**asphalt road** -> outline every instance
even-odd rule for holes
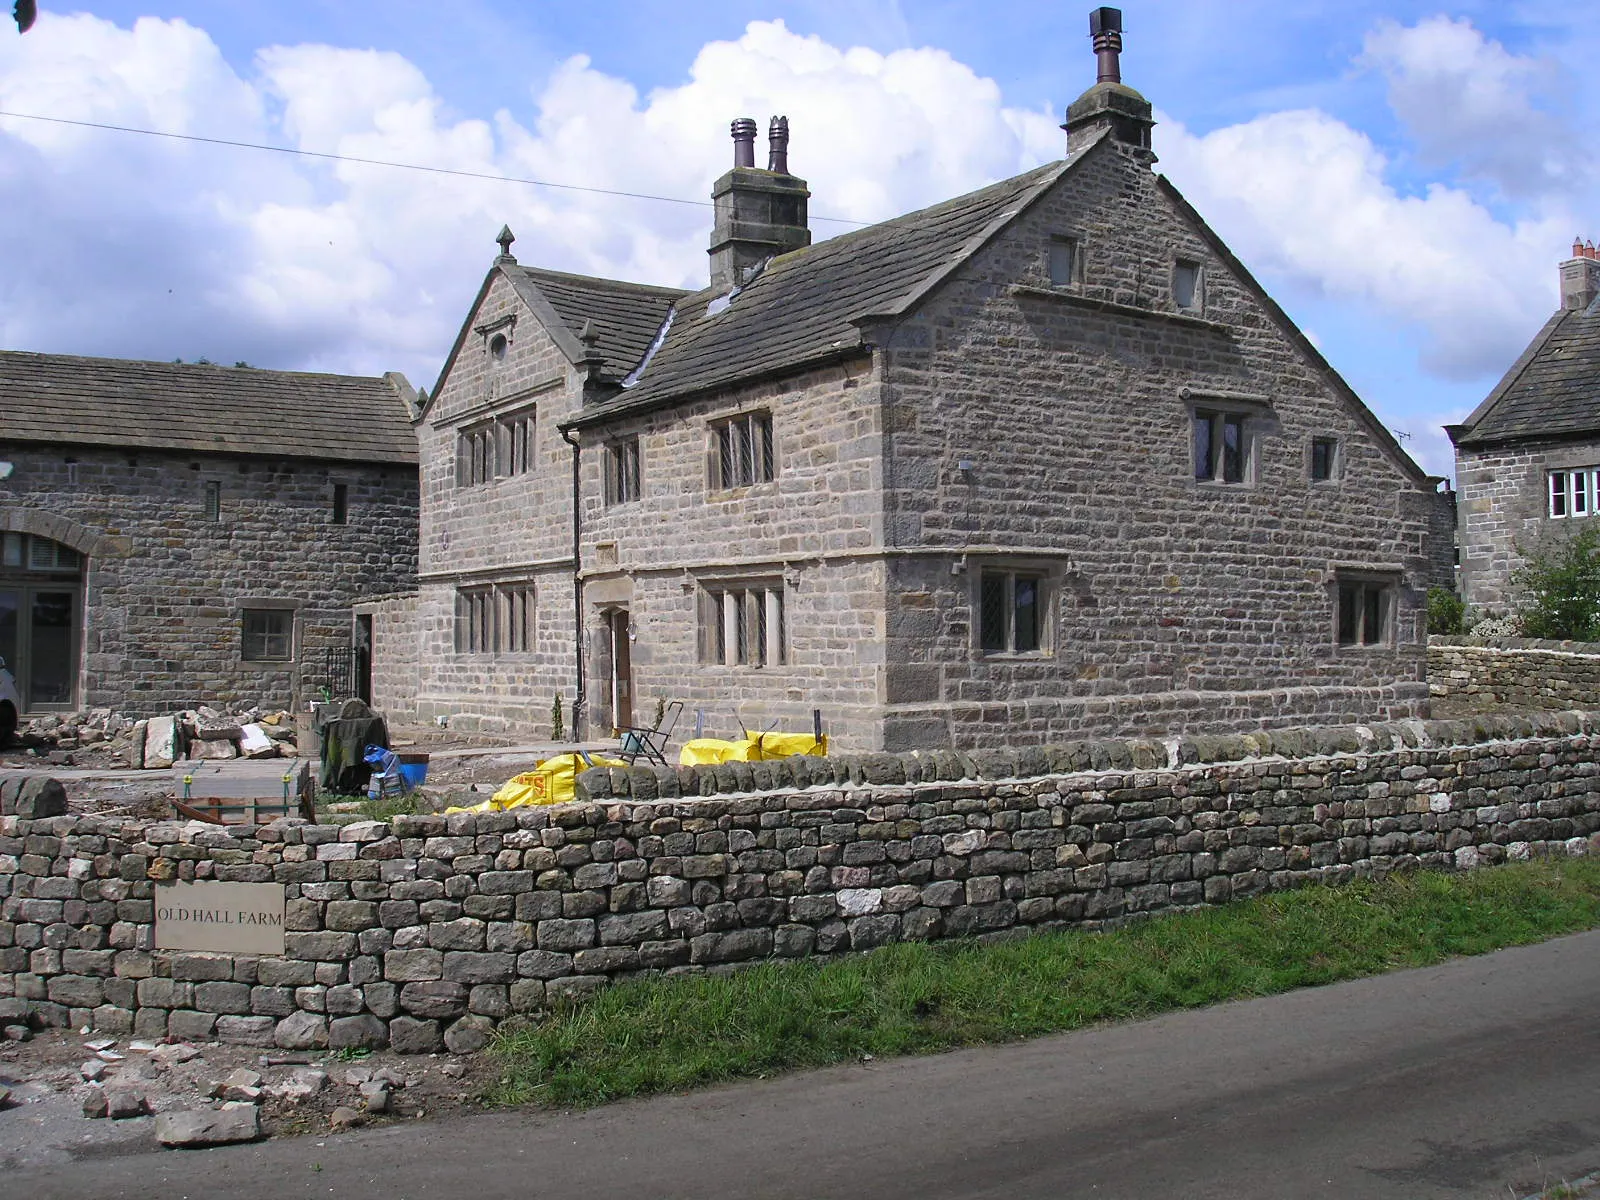
[[[1428,969],[1006,1047],[859,1065],[572,1114],[511,1113],[210,1151],[125,1155],[6,1175],[0,1195],[30,1198],[336,1197],[342,1200],[661,1197],[1102,1198],[1106,1200],[1468,1197],[1509,1199],[1600,1169],[1600,932]]]

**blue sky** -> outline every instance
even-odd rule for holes
[[[39,25],[24,38],[0,27],[0,109],[701,199],[725,162],[727,118],[787,111],[794,124],[794,168],[812,181],[813,212],[870,221],[941,199],[1061,154],[1061,111],[1093,78],[1085,6],[1035,2],[787,2],[625,0],[589,6],[466,0],[450,5],[402,0],[110,0],[78,6],[45,0]],[[1584,146],[1600,118],[1600,30],[1585,6],[1549,0],[1450,4],[1145,0],[1125,4],[1125,77],[1158,107],[1157,149],[1165,170],[1429,470],[1450,466],[1439,425],[1471,410],[1556,304],[1556,268],[1575,234],[1600,238],[1600,175]],[[0,198],[11,218],[0,233],[0,347],[231,362],[344,371],[399,369],[428,386],[488,262],[500,221],[512,223],[523,262],[671,284],[698,284],[708,223],[704,209],[301,160],[0,118]]]

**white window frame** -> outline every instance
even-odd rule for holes
[[[1597,493],[1600,489],[1600,467],[1552,470],[1547,473],[1547,514],[1552,520],[1591,516],[1596,511]]]

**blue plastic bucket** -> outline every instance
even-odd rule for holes
[[[428,754],[399,754],[399,772],[408,789],[413,789],[422,785],[426,780],[428,768]]]

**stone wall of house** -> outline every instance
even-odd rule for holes
[[[13,444],[0,449],[15,468],[0,490],[0,529],[36,533],[78,548],[87,558],[82,584],[81,667],[77,706],[110,706],[137,717],[205,703],[251,702],[287,707],[322,683],[326,649],[351,646],[351,605],[361,597],[415,586],[418,507],[417,474],[414,466],[355,463]],[[285,608],[293,611],[293,652],[288,661],[248,662],[241,658],[241,612],[246,608]],[[333,493],[336,484],[348,486],[348,522],[333,524]],[[220,513],[215,521],[206,517],[206,487],[220,484]]]
[[[880,520],[880,391],[866,357],[780,381],[708,397],[607,427],[602,438],[588,438],[583,460],[585,497],[601,498],[604,444],[622,437],[640,438],[642,501],[589,507],[585,513],[585,592],[592,710],[600,729],[617,723],[607,693],[613,658],[604,626],[607,610],[621,606],[630,614],[635,723],[649,724],[656,699],[684,701],[686,711],[702,713],[707,736],[739,737],[742,729],[806,731],[817,708],[834,743],[856,750],[879,748],[885,579]],[[720,587],[777,587],[783,595],[783,662],[737,665],[713,661],[714,615],[706,597]],[[772,422],[777,471],[770,482],[725,491],[712,482],[711,449],[716,422],[748,411],[767,413]]]
[[[1548,478],[1549,471],[1600,467],[1600,442],[1549,441],[1457,451],[1457,480],[1460,520],[1460,584],[1465,603],[1482,613],[1505,612],[1515,599],[1511,578],[1527,551],[1561,540],[1593,517],[1552,519],[1549,515]]]
[[[354,614],[371,618],[372,707],[383,712],[390,723],[413,723],[419,720],[417,709],[417,692],[422,669],[421,655],[422,631],[418,613],[419,603],[415,593],[355,604]]]
[[[1600,644],[1514,638],[1493,646],[1472,644],[1467,638],[1431,636],[1428,645],[1429,683],[1435,715],[1442,716],[1524,709],[1584,709],[1600,707]]]
[[[571,452],[555,427],[579,408],[579,375],[507,279],[492,276],[422,433],[424,463],[419,714],[475,730],[540,727],[557,692],[571,699],[581,641],[592,734],[623,722],[648,723],[656,700],[680,699],[718,735],[771,726],[804,728],[818,707],[837,746],[858,750],[951,746],[1328,721],[1396,719],[1426,712],[1424,591],[1451,575],[1448,504],[1133,149],[1107,142],[901,318],[868,320],[859,356],[781,379],[724,389],[581,435],[582,611],[572,605]],[[704,599],[720,587],[782,587],[787,660],[739,669],[707,660]],[[537,638],[524,652],[472,650],[453,640],[460,591],[527,585],[537,593]],[[1044,587],[1042,646],[1017,653],[984,651],[979,633],[984,571],[1036,574]],[[538,459],[530,472],[464,486],[458,484],[456,448],[463,430],[533,405]],[[777,469],[773,481],[730,491],[716,485],[710,463],[716,422],[755,410],[771,414]],[[1192,413],[1196,407],[1244,412],[1249,436],[1249,481],[1234,485],[1195,482]],[[1338,645],[1339,586],[1354,578],[1386,585],[1385,630],[1376,645]],[[608,505],[602,480],[607,446],[639,438],[641,499]],[[612,689],[617,615],[626,612],[632,711]],[[1056,286],[1047,267],[1063,236],[1078,241],[1082,279]],[[1201,304],[1179,312],[1172,294],[1178,260],[1199,266]],[[1309,479],[1314,438],[1337,442],[1333,478]],[[504,358],[490,352],[494,332],[512,332]]]
[[[1376,720],[1425,712],[1423,596],[1435,573],[1429,542],[1437,495],[1373,418],[1345,395],[1322,362],[1168,193],[1135,148],[1102,143],[906,319],[879,330],[894,418],[886,433],[886,529],[899,556],[890,573],[887,746],[979,745],[986,736],[1046,740],[1077,735],[1305,719]],[[1049,610],[1044,645],[1035,653],[982,652],[978,635],[984,572],[1015,571],[1039,577]],[[1192,416],[1197,408],[1243,415],[1248,465],[1240,484],[1196,481]],[[1339,581],[1359,576],[1390,584],[1393,604],[1383,645],[1339,646],[1336,636]],[[1180,312],[1171,285],[1180,260],[1199,265],[1199,304]],[[1078,245],[1079,281],[1051,283],[1052,249],[1069,237]],[[1310,479],[1312,439],[1337,441],[1333,479]]]
[[[580,382],[570,362],[522,302],[509,279],[496,270],[451,365],[446,380],[419,424],[422,502],[419,590],[415,608],[419,670],[414,690],[415,714],[425,723],[442,717],[454,728],[472,731],[532,730],[547,726],[552,699],[559,691],[569,703],[575,688],[571,545],[571,450],[556,427],[579,406]],[[531,598],[533,638],[524,649],[478,650],[457,640],[458,597],[465,591],[489,591],[503,617],[511,588]],[[469,483],[458,474],[458,453],[463,436],[496,421],[531,418],[530,457],[526,470]],[[496,358],[490,346],[495,335],[507,338],[504,356]]]
[[[1570,712],[1145,741],[1094,741],[1016,750],[887,754],[680,769],[596,769],[579,778],[580,801],[556,808],[425,816],[339,826],[289,822],[235,829],[69,816],[35,820],[0,816],[0,999],[20,1000],[46,1023],[294,1048],[388,1044],[405,1051],[478,1048],[496,1022],[641,971],[696,972],[752,961],[867,949],[889,943],[1098,922],[1409,867],[1454,868],[1600,848],[1600,713]],[[282,883],[286,897],[286,956],[260,957],[154,951],[153,918],[163,880]]]

